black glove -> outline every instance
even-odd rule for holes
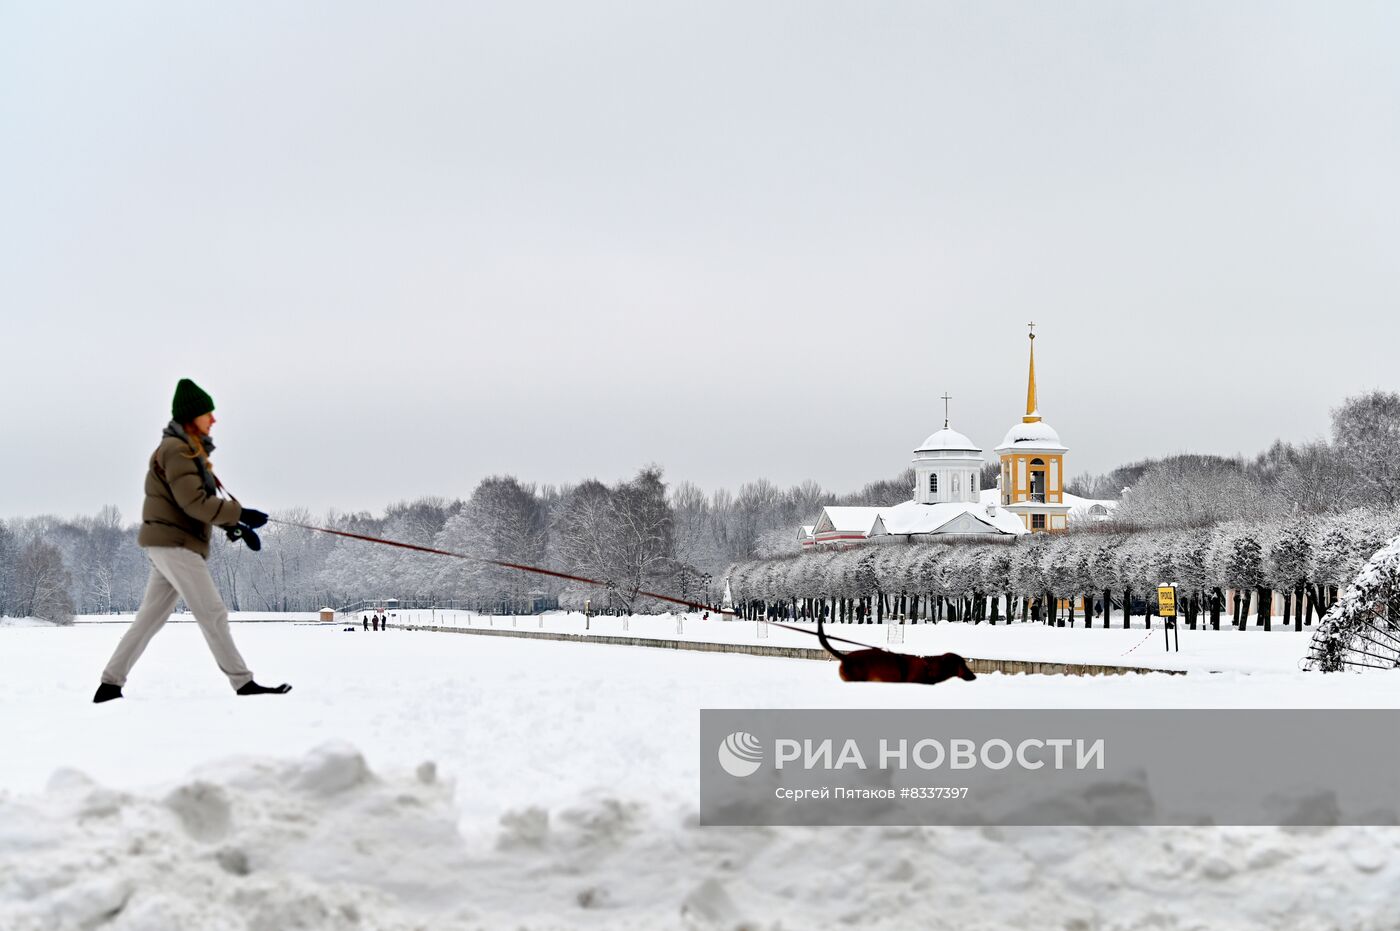
[[[240,523],[251,529],[261,527],[268,522],[269,516],[264,512],[254,509],[243,507],[241,511]]]
[[[258,552],[261,548],[261,542],[259,537],[253,529],[241,523],[232,527],[225,528],[228,540],[232,542],[242,539],[251,551]]]

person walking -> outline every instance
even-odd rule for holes
[[[103,670],[94,703],[120,699],[130,671],[182,598],[193,614],[217,664],[238,695],[286,694],[292,686],[285,684],[269,688],[257,683],[231,637],[227,612],[207,566],[212,525],[223,527],[231,540],[241,539],[253,550],[261,549],[255,529],[267,523],[268,515],[219,496],[221,488],[208,457],[214,448],[209,432],[215,422],[213,398],[189,379],[180,379],[174,395],[171,420],[148,463],[139,542],[152,567],[138,613]]]
[[[369,631],[369,616],[365,615],[362,619],[363,619],[363,627],[365,631]]]

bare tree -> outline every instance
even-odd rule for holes
[[[676,566],[673,518],[659,468],[651,467],[642,470],[634,479],[610,489],[594,480],[574,488],[564,501],[554,526],[558,541],[557,554],[572,573],[605,581],[616,606],[631,613],[638,605],[640,590],[665,587]]]
[[[1342,460],[1352,468],[1371,499],[1388,507],[1394,507],[1400,500],[1400,394],[1375,391],[1347,399],[1340,408],[1333,411],[1333,440]]]
[[[72,623],[74,616],[74,605],[69,589],[72,583],[71,577],[64,565],[61,553],[56,547],[36,539],[24,547],[19,556],[16,574],[16,586],[18,597],[18,613],[22,616],[32,616],[59,623]]]
[[[0,521],[0,617],[18,612],[15,606],[16,589],[15,585],[19,548],[14,534],[4,521]]]
[[[484,560],[538,566],[545,560],[547,517],[545,507],[532,486],[524,486],[510,476],[492,476],[480,482],[467,504],[447,519],[436,539],[438,547],[466,553]],[[440,589],[487,599],[494,605],[508,605],[512,611],[527,609],[527,592],[539,582],[524,573],[483,562],[478,563],[444,562],[438,568],[438,585]]]
[[[1261,479],[1249,472],[1242,461],[1211,456],[1181,455],[1159,461],[1146,470],[1119,507],[1116,518],[1125,524],[1159,528],[1181,528],[1210,526],[1223,520],[1242,518],[1261,518],[1271,513],[1271,500]]]

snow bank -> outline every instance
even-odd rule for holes
[[[104,788],[75,770],[59,770],[40,796],[0,797],[0,926],[12,931],[232,931],[236,929],[603,929],[955,928],[973,931],[1010,927],[1083,929],[1174,928],[1366,929],[1392,927],[1390,895],[1400,880],[1400,831],[1373,829],[970,829],[924,828],[728,829],[696,827],[692,812],[671,820],[643,799],[598,799],[594,804],[557,811],[531,806],[504,812],[494,830],[471,841],[458,831],[452,786],[427,762],[411,773],[376,776],[353,746],[329,743],[298,760],[252,759],[203,767],[182,781],[155,789],[126,792]]]
[[[0,617],[0,627],[28,628],[39,627],[53,627],[60,626],[51,621],[32,617],[17,618],[9,617]]]
[[[170,787],[144,792],[113,792],[71,768],[55,772],[43,796],[0,799],[0,927],[16,931],[101,927],[113,931],[164,931],[170,929],[414,928],[424,925],[421,909],[452,898],[464,857],[449,785],[438,781],[434,766],[425,763],[414,776],[375,777],[353,746],[330,743],[298,761],[249,760],[206,767]],[[433,927],[457,927],[451,908],[433,918]]]

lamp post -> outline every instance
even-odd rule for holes
[[[689,601],[691,588],[693,578],[689,565],[682,564],[677,574],[677,586],[683,600]]]

